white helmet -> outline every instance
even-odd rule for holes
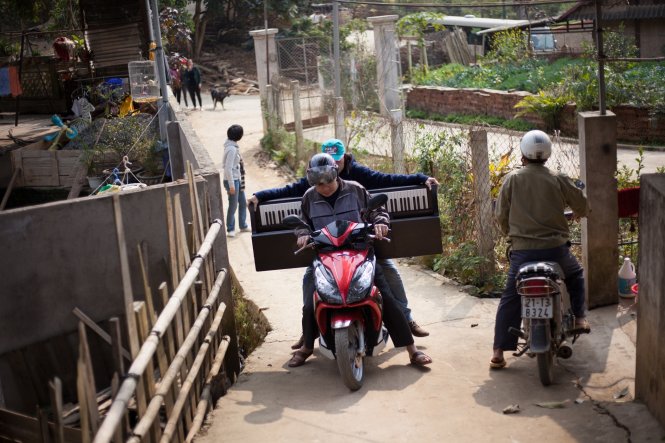
[[[552,145],[551,140],[545,132],[538,130],[533,130],[526,133],[521,140],[520,147],[521,152],[524,157],[530,160],[546,160],[550,157]]]

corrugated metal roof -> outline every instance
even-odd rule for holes
[[[602,6],[602,20],[614,21],[619,20],[634,20],[655,19],[665,17],[665,4],[637,5],[611,5]],[[581,5],[568,11],[560,16],[560,19],[573,20],[579,19],[590,20],[595,19],[595,8],[592,3],[591,4]]]
[[[147,19],[144,6],[146,0],[80,0],[84,14],[85,28],[84,33],[92,54],[93,66],[97,69],[114,72],[118,75],[126,74],[128,62],[140,59],[140,53],[146,54],[149,38],[145,24]]]

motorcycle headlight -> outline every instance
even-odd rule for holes
[[[343,302],[342,298],[335,281],[333,277],[327,269],[324,266],[320,265],[315,268],[315,283],[317,292],[322,299],[326,302],[334,304],[342,304]]]
[[[347,302],[351,303],[359,301],[366,297],[367,293],[371,288],[373,282],[374,270],[373,262],[367,261],[357,269],[350,285],[347,297]]]

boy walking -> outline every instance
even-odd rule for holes
[[[235,213],[238,212],[240,231],[249,231],[246,220],[247,216],[247,207],[244,189],[244,176],[241,157],[238,142],[243,136],[244,132],[242,126],[234,124],[227,129],[227,139],[224,145],[224,152],[223,163],[224,167],[223,180],[223,185],[227,192],[228,198],[228,205],[226,221],[227,234],[230,238],[236,236],[235,225]]]

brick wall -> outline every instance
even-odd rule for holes
[[[422,86],[413,88],[407,95],[407,109],[443,114],[469,114],[490,115],[509,119],[513,118],[517,111],[514,107],[521,99],[530,93],[522,91],[510,92],[486,89],[462,89],[443,87]],[[665,141],[665,118],[655,119],[650,118],[647,109],[628,106],[619,106],[611,109],[617,116],[617,132],[619,141],[637,143],[660,141]],[[563,135],[577,137],[577,124],[576,109],[574,105],[567,105],[562,112],[561,129]],[[545,128],[542,121],[537,115],[526,115],[521,118],[535,124],[541,128]]]

